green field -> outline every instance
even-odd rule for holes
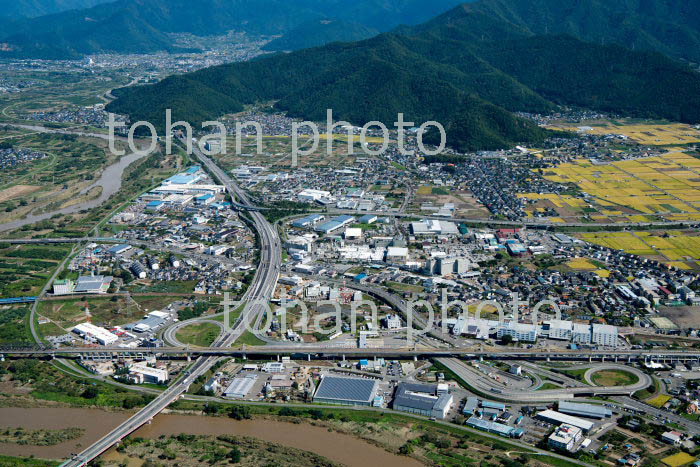
[[[206,323],[194,324],[190,325],[183,328],[178,331],[176,336],[179,341],[183,343],[201,347],[209,347],[219,335],[221,330],[217,325],[205,322]]]
[[[598,386],[626,386],[634,384],[638,382],[639,378],[635,375],[629,372],[621,370],[602,370],[594,373],[591,377],[592,382]]]

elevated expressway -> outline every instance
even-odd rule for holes
[[[249,323],[259,322],[269,309],[268,304],[274,292],[278,280],[281,262],[280,242],[276,230],[258,211],[252,211],[250,214],[260,242],[260,263],[253,280],[246,294],[246,306],[242,312],[239,319],[232,328],[224,331],[213,344],[211,348],[223,351],[228,348],[244,333],[249,330]],[[191,383],[210,369],[220,356],[215,353],[201,354],[188,370],[166,390],[139,412],[83,451],[61,465],[68,467],[84,466],[134,431],[151,420],[166,407],[181,397],[188,389]],[[195,148],[195,154],[213,175],[224,185],[231,196],[239,200],[242,207],[250,204],[245,193],[236,186],[227,174]]]
[[[533,403],[550,402],[560,400],[572,399],[576,397],[631,395],[636,392],[647,388],[654,383],[651,376],[631,366],[612,364],[592,364],[587,374],[603,370],[619,370],[634,374],[639,379],[636,383],[625,386],[600,386],[579,384],[578,386],[553,389],[538,390],[534,387],[526,389],[520,388],[510,388],[490,377],[472,366],[466,364],[460,360],[452,358],[438,358],[437,361],[449,369],[468,384],[475,391],[484,393],[491,398],[526,403]]]

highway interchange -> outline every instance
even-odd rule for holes
[[[276,229],[258,211],[249,211],[260,242],[260,262],[253,280],[244,297],[245,306],[237,323],[224,331],[213,344],[214,348],[228,348],[249,328],[248,324],[258,324],[269,311],[268,306],[277,284],[282,258],[280,241]],[[198,358],[188,370],[166,390],[140,411],[83,451],[61,465],[68,467],[77,467],[85,465],[116,444],[135,430],[149,421],[169,405],[181,397],[188,389],[192,382],[209,370],[220,357],[214,356],[203,356]],[[195,148],[194,153],[215,178],[224,185],[233,199],[238,199],[242,205],[249,205],[248,197],[233,181],[229,176],[210,159]]]

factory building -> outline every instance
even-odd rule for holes
[[[234,378],[228,387],[223,391],[223,396],[229,398],[245,398],[252,388],[257,380],[258,376],[254,374],[247,374],[246,376]]]
[[[558,425],[565,424],[580,428],[584,433],[589,431],[594,427],[594,423],[580,418],[568,415],[552,410],[545,410],[536,414],[536,417],[546,422]]]
[[[453,396],[447,392],[442,391],[439,395],[439,387],[435,385],[408,383],[400,383],[397,389],[393,404],[394,410],[406,412],[440,419],[444,419],[452,406],[454,401]]]
[[[589,404],[585,403],[577,403],[565,401],[560,401],[558,404],[558,411],[570,415],[586,417],[588,418],[601,419],[607,418],[612,416],[612,411],[608,408],[602,405]]]
[[[82,276],[77,279],[73,293],[88,294],[103,294],[107,292],[114,278],[110,276]]]
[[[329,234],[338,230],[350,224],[355,222],[355,217],[347,215],[343,215],[335,218],[314,228],[315,231],[326,234]]]
[[[524,430],[499,423],[481,419],[477,417],[473,416],[467,420],[466,425],[473,428],[505,437],[514,438],[521,438],[524,434]]]
[[[105,346],[113,343],[117,341],[118,337],[105,329],[94,325],[90,323],[82,323],[74,327],[72,331],[84,339],[95,342]]]
[[[379,381],[372,379],[323,375],[319,385],[313,398],[314,402],[344,405],[352,405],[371,406],[376,395]]]
[[[135,262],[131,265],[130,269],[136,278],[140,279],[144,279],[147,277],[147,273],[143,265],[139,262]]]
[[[312,227],[316,225],[321,221],[325,220],[325,216],[318,214],[314,214],[292,222],[292,226],[299,228],[303,228]]]
[[[459,230],[456,224],[452,222],[436,220],[424,220],[419,222],[414,222],[410,224],[410,228],[413,235],[418,236],[443,235],[455,235],[459,234]]]
[[[149,383],[154,384],[163,384],[167,382],[169,378],[169,375],[167,369],[152,368],[141,364],[135,364],[129,368],[129,377],[134,383],[139,384]]]

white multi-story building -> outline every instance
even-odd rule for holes
[[[559,320],[552,320],[548,322],[549,326],[549,338],[551,339],[564,340],[568,341],[572,339],[573,322],[569,321]]]
[[[387,328],[387,329],[392,330],[396,330],[401,328],[402,326],[401,318],[398,315],[395,314],[391,315],[387,315],[386,319],[385,320]]]
[[[498,328],[497,337],[500,339],[507,335],[512,336],[514,340],[530,342],[534,342],[537,340],[538,332],[538,326],[531,324],[527,324],[510,321],[505,323],[501,323]]]
[[[597,324],[591,324],[591,343],[599,345],[613,347],[617,346],[618,336],[617,327],[611,325]]]
[[[591,341],[591,329],[590,325],[586,324],[574,323],[572,329],[572,334],[571,339],[572,343],[577,344],[589,344]]]
[[[162,384],[168,381],[169,375],[167,369],[153,368],[141,364],[137,364],[129,367],[129,376],[131,380],[138,384],[149,383],[158,384]]]
[[[575,448],[576,444],[582,437],[582,431],[580,428],[567,424],[561,424],[548,439],[548,445],[556,449],[564,450],[572,452]]]

